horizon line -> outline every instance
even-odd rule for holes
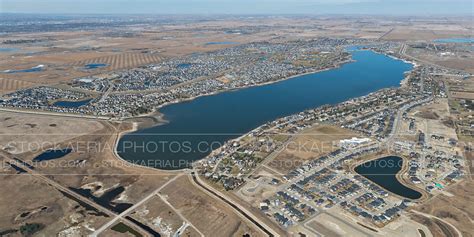
[[[366,16],[389,17],[435,17],[446,16],[469,17],[474,18],[474,15],[469,13],[441,13],[419,14],[405,14],[401,13],[385,14],[380,13],[380,14],[373,13],[369,14],[365,13],[302,13],[81,13],[65,12],[61,13],[47,12],[42,13],[34,12],[0,12],[0,18],[4,14],[9,14],[38,15],[83,15],[87,16],[106,15],[120,15],[153,16]]]

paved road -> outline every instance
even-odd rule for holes
[[[382,40],[383,38],[389,34],[394,30],[396,29],[394,28],[392,28],[386,32],[379,37],[378,40]]]
[[[280,146],[284,149],[280,149],[280,147],[275,150],[266,157],[264,159],[261,163],[256,166],[247,176],[248,177],[252,175],[259,170],[260,167],[264,167],[269,169],[275,172],[275,173],[283,176],[284,174],[268,166],[268,164],[272,162],[288,145],[289,143],[294,141],[299,134],[296,134],[292,136]]]
[[[164,196],[158,193],[158,195],[162,201],[168,205],[180,218],[192,227],[203,237],[205,236],[202,232],[189,221],[186,217],[181,214],[180,210],[177,209],[170,203],[168,201]]]
[[[140,201],[136,203],[132,206],[118,215],[113,218],[112,220],[105,224],[101,227],[91,234],[91,236],[97,236],[101,233],[107,229],[119,220],[123,219],[123,217],[124,217],[140,206],[151,198],[153,197],[166,186],[170,183],[177,179],[179,177],[183,175],[184,174],[179,174],[169,180],[164,184],[144,198]]]
[[[280,236],[279,234],[269,227],[269,226],[262,222],[252,213],[236,202],[225,196],[221,194],[216,190],[212,187],[208,185],[200,179],[199,175],[195,175],[194,172],[191,174],[192,178],[193,184],[204,190],[211,195],[223,201],[236,211],[239,215],[243,217],[260,229],[264,233],[268,236]]]
[[[396,137],[400,135],[399,132],[401,125],[403,114],[407,111],[410,106],[408,105],[404,105],[406,106],[402,106],[397,112],[397,116],[396,114],[394,122],[392,129],[392,130],[388,137],[386,138],[385,143],[388,148],[390,148],[396,140]],[[434,98],[429,97],[429,98],[424,99],[417,103],[417,106],[428,102],[432,100]]]
[[[425,213],[420,212],[415,210],[411,210],[411,212],[421,215],[425,217],[435,219],[451,227],[456,233],[458,237],[462,237],[463,236],[462,234],[455,226],[448,222],[438,217]]]

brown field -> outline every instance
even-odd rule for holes
[[[308,221],[308,226],[312,229],[317,230],[319,234],[320,233],[325,236],[335,236],[333,237],[343,236],[336,232],[326,227],[322,224],[316,221],[310,221],[309,223]]]
[[[108,221],[109,217],[99,216],[97,211],[91,211],[77,202],[65,196],[59,191],[34,177],[22,175],[15,175],[12,170],[2,170],[0,177],[0,183],[2,186],[2,190],[10,190],[7,192],[3,191],[1,196],[0,209],[2,214],[0,218],[0,231],[12,229],[17,229],[26,223],[39,223],[43,225],[43,229],[40,232],[42,236],[55,236],[60,232],[72,227],[77,228],[78,233],[87,233],[88,231],[85,227],[99,228],[103,224]],[[17,232],[14,236],[23,236]]]
[[[35,86],[37,84],[30,82],[12,79],[0,78],[0,94],[14,91],[21,89]]]
[[[134,37],[129,38],[117,37],[103,37],[104,31],[100,30],[85,32],[51,32],[39,34],[31,34],[9,35],[0,37],[0,41],[11,39],[46,39],[46,43],[36,44],[20,44],[14,46],[20,48],[19,52],[0,53],[0,71],[1,75],[0,88],[0,94],[23,88],[41,84],[50,85],[69,81],[76,78],[113,72],[117,70],[133,68],[162,61],[164,57],[176,57],[198,52],[206,52],[232,46],[234,45],[206,45],[207,42],[218,41],[247,42],[259,39],[263,36],[246,37],[238,35],[225,34],[218,31],[207,30],[201,34],[197,34],[191,27],[184,29],[166,29],[146,30]],[[42,72],[27,73],[1,73],[5,70],[24,69],[34,67],[41,64],[46,66]],[[110,65],[102,68],[87,70],[83,66],[90,63],[105,63]]]
[[[175,233],[182,224],[186,221],[182,219],[179,215],[158,196],[155,196],[140,207],[132,214],[133,217],[139,219],[137,220],[142,220],[148,224],[148,226],[154,226],[155,230],[162,233],[167,228],[169,228],[170,234]],[[188,232],[196,231],[190,225],[187,229]],[[163,229],[160,228],[163,227]]]
[[[72,152],[60,159],[47,161],[39,164],[36,170],[51,177],[57,182],[66,187],[73,187],[77,188],[89,186],[92,184],[100,184],[95,193],[100,194],[111,188],[119,186],[123,186],[125,190],[120,197],[121,201],[130,203],[134,203],[140,200],[146,195],[162,185],[175,175],[174,174],[154,169],[136,166],[116,158],[114,153],[115,143],[118,135],[118,131],[122,130],[119,124],[113,124],[106,122],[97,122],[102,128],[84,135],[65,139],[61,142],[57,142],[55,148],[72,148]],[[30,162],[43,151],[31,151],[17,156],[25,161]],[[82,165],[75,166],[65,165],[63,164],[73,164],[77,161],[85,161]]]
[[[322,235],[329,236],[351,236],[355,237],[370,236],[358,228],[352,225],[342,221],[334,216],[327,213],[323,213],[318,215],[309,222],[308,221],[307,226],[319,232],[318,227],[324,226],[325,228],[320,230]]]
[[[409,114],[413,116],[419,117],[425,119],[440,119],[442,120],[448,118],[450,115],[448,104],[448,100],[446,99],[437,99],[434,103],[430,103],[430,104],[419,107],[416,107],[418,108]]]
[[[430,64],[434,64],[443,67],[461,70],[466,72],[473,73],[474,71],[473,67],[474,63],[474,51],[458,50],[454,49],[440,50],[425,49],[413,48],[409,48],[406,53],[411,56],[418,59],[422,62]],[[444,52],[450,52],[454,55],[444,56],[440,56]],[[445,38],[443,37],[436,37],[439,38]]]
[[[317,125],[314,127],[306,130],[299,134],[295,135],[293,139],[274,160],[269,163],[270,167],[282,172],[286,172],[297,167],[297,166],[302,165],[305,161],[310,160],[331,152],[337,149],[338,140],[359,136],[357,134],[349,130],[330,125]]]
[[[194,186],[189,179],[189,177],[183,176],[172,183],[161,191],[162,195],[166,196],[171,205],[178,210],[206,236],[214,236],[217,232],[219,236],[241,236],[246,233],[250,234],[252,236],[257,236],[261,235],[260,233],[241,220],[239,216],[233,212],[233,210],[222,202],[212,198],[202,191]]]
[[[61,82],[66,82],[76,78],[110,72],[121,69],[133,68],[144,65],[160,62],[162,58],[159,53],[151,53],[129,52],[125,53],[89,52],[85,53],[81,52],[72,52],[58,53],[50,52],[50,55],[43,55],[33,56],[26,58],[20,58],[8,59],[0,63],[0,71],[11,69],[24,69],[33,67],[42,64],[46,66],[42,72],[26,73],[18,73],[2,74],[0,80],[0,91],[6,92],[41,84],[55,84]],[[90,63],[104,63],[108,65],[107,67],[87,70],[84,66]]]
[[[0,114],[0,148],[5,149],[16,154],[48,146],[54,146],[54,144],[83,135],[98,131],[104,128],[102,124],[96,121],[62,117],[54,117],[42,115],[36,115],[7,112],[2,111]]]
[[[451,91],[451,95],[453,98],[460,99],[474,100],[474,92],[457,91]]]
[[[129,124],[120,125],[103,122],[36,115],[20,115],[15,113],[7,114],[3,113],[3,125],[14,123],[13,131],[20,137],[13,140],[24,139],[34,142],[48,142],[44,135],[35,135],[36,132],[42,132],[51,135],[56,144],[55,148],[71,147],[73,151],[60,159],[45,161],[38,164],[31,161],[43,151],[29,151],[14,156],[35,166],[35,171],[44,175],[65,188],[92,188],[92,195],[99,197],[107,191],[117,187],[123,187],[124,191],[114,198],[112,202],[134,204],[169,180],[173,175],[165,172],[134,166],[117,160],[112,152],[119,131],[130,128]],[[97,229],[107,220],[90,211],[85,211],[73,198],[66,196],[39,178],[27,175],[16,175],[13,168],[2,166],[0,181],[3,187],[14,191],[2,196],[2,200],[15,200],[12,205],[5,201],[0,204],[0,212],[9,214],[0,219],[0,231],[11,227],[17,228],[26,223],[40,223],[47,227],[39,232],[40,236],[49,236],[54,235],[64,230],[75,233],[76,236],[83,236],[90,233],[89,227]],[[35,214],[25,216],[20,221],[14,218],[25,212],[30,212]],[[82,135],[70,134],[76,128],[80,129]],[[49,131],[52,123],[56,124],[55,131]],[[46,208],[39,212],[38,208]],[[11,139],[13,136],[3,136]],[[11,131],[7,128],[2,131]],[[74,129],[69,125],[74,124]]]
[[[419,212],[427,213],[442,219],[447,222],[451,223],[453,225],[466,237],[473,236],[472,230],[474,225],[473,223],[474,217],[474,206],[471,204],[474,203],[474,183],[470,178],[457,185],[447,190],[449,192],[455,196],[450,197],[439,195],[433,198],[416,208]],[[426,221],[427,217],[421,218],[419,217],[414,219],[421,223],[426,222],[432,231],[433,232],[438,234],[434,236],[445,236],[445,232],[447,231],[453,232],[448,226],[447,229],[445,224],[436,221],[432,219]]]
[[[411,218],[416,221],[422,224],[428,228],[432,236],[437,237],[441,237],[452,236],[452,237],[456,236],[456,232],[451,228],[444,223],[441,222],[437,220],[420,215],[416,214],[411,214]]]
[[[461,59],[459,58],[455,59],[451,59],[440,61],[433,60],[434,63],[441,66],[465,71],[470,73],[474,73],[474,61],[472,53],[468,59]]]
[[[472,32],[464,26],[462,21],[454,23],[455,22],[450,23],[442,21],[443,20],[437,21],[431,21],[427,20],[427,21],[412,22],[402,25],[395,26],[393,30],[382,38],[388,40],[397,40],[401,41],[410,40],[416,41],[417,40],[425,40],[430,41],[436,39],[442,38],[461,37],[466,37],[471,36]]]
[[[402,28],[400,29],[395,29],[383,38],[386,40],[398,40],[402,41],[407,40],[424,40],[429,41],[441,38],[457,37],[461,37],[469,35],[469,32],[466,30],[454,31],[448,32],[450,31],[444,31],[422,30],[414,30]]]
[[[100,57],[94,58],[73,62],[68,66],[78,67],[82,67],[87,64],[96,63],[104,63],[108,65],[106,70],[114,70],[127,68],[131,68],[143,65],[160,62],[163,58],[157,54],[145,53],[121,53],[123,54],[118,54]]]
[[[467,151],[465,152],[467,163],[467,164],[469,167],[469,172],[471,176],[474,172],[474,151]]]

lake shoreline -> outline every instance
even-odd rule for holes
[[[346,64],[355,62],[357,61],[351,58],[340,62],[334,66],[323,69],[316,70],[309,72],[297,74],[291,76],[269,81],[262,83],[252,85],[248,85],[236,88],[219,90],[217,91],[188,98],[175,100],[173,101],[167,102],[155,107],[151,112],[145,113],[138,116],[125,117],[120,119],[121,120],[131,119],[135,118],[159,115],[159,120],[156,125],[157,126],[170,122],[165,119],[165,115],[159,112],[159,109],[171,105],[185,102],[189,102],[202,97],[210,96],[222,93],[228,92],[235,91],[247,88],[263,86],[272,84],[292,79],[298,77],[318,73],[339,68]],[[420,65],[414,61],[396,57],[395,56],[372,50],[368,49],[358,49],[361,50],[368,50],[381,55],[412,65],[413,69],[407,72],[411,71]],[[401,86],[406,82],[407,76],[405,76],[400,82]]]
[[[427,199],[428,196],[426,192],[415,185],[411,183],[405,178],[409,169],[408,164],[410,160],[407,157],[391,153],[386,152],[376,155],[370,155],[368,159],[361,159],[354,163],[350,165],[350,170],[354,173],[360,175],[374,184],[393,195],[399,198],[404,199],[408,199],[412,200],[416,202],[421,202]],[[418,192],[422,195],[418,199],[414,199],[402,196],[391,191],[385,188],[354,170],[359,166],[364,164],[370,162],[389,157],[392,156],[401,158],[402,162],[402,166],[398,172],[396,173],[395,178],[403,185],[408,188]]]
[[[294,78],[299,77],[310,74],[317,74],[321,72],[336,69],[342,67],[342,65],[349,64],[352,62],[358,62],[352,57],[348,60],[346,60],[335,66],[328,68],[291,76],[255,85],[251,85],[243,87],[236,88],[235,90],[222,90],[182,100],[179,100],[166,103],[159,106],[153,111],[140,117],[152,116],[158,114],[159,121],[153,126],[151,125],[145,127],[147,128],[154,127],[158,127],[169,122],[162,113],[159,112],[159,109],[169,105],[192,101],[200,97],[204,97],[213,95],[232,91],[236,91],[250,87],[258,87],[267,85],[272,84],[283,81],[287,81]],[[415,64],[412,62],[407,63],[405,60],[371,50],[367,50],[391,59],[402,62],[407,64],[411,64],[410,69],[406,70],[402,76],[399,80],[396,87],[402,86],[401,82],[407,78],[408,76],[407,72],[413,70]],[[240,136],[234,138],[226,139],[223,142],[225,143],[233,140],[237,140],[245,136],[249,133],[260,127],[265,124],[259,124],[259,125],[247,131]],[[192,163],[202,160],[220,149],[221,147],[210,150],[210,153],[199,159],[193,160],[188,160]],[[356,96],[350,99],[352,99],[365,96],[372,93],[376,93],[392,86],[387,86],[375,90],[370,92],[366,94]],[[117,140],[117,142],[121,142],[123,137],[130,134],[140,130],[140,129],[130,132],[121,135],[120,139]],[[165,168],[153,167],[162,170],[172,170],[176,168]],[[348,98],[334,104],[342,103],[345,101],[349,100]],[[322,105],[319,105],[311,108],[314,109],[319,107]],[[286,116],[281,116],[271,120],[273,120]],[[178,171],[184,168],[177,168]],[[127,158],[121,157],[121,158],[125,160]],[[303,111],[307,109],[301,110]]]
[[[153,111],[143,114],[137,117],[147,116],[152,116],[156,114],[160,114],[160,120],[157,126],[169,122],[169,121],[164,118],[164,114],[160,113],[159,110],[160,109],[167,106],[192,101],[201,97],[216,95],[222,93],[234,91],[254,87],[258,87],[272,84],[292,79],[298,77],[318,73],[339,68],[343,65],[349,63],[356,62],[352,59],[348,59],[340,62],[336,65],[327,68],[299,74],[296,74],[291,76],[265,82],[257,84],[251,85],[242,86],[237,88],[220,90],[213,92],[192,97],[181,99],[176,100],[164,103],[154,108]],[[123,119],[131,119],[136,117],[127,117]]]

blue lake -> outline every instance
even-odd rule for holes
[[[119,141],[117,151],[121,157],[131,162],[163,169],[179,169],[188,167],[189,163],[203,158],[225,141],[238,137],[267,122],[282,117],[327,104],[336,104],[352,98],[365,95],[383,88],[399,86],[405,72],[412,69],[412,65],[371,51],[352,51],[353,58],[356,62],[345,64],[338,68],[321,72],[299,76],[272,84],[241,89],[198,98],[194,100],[165,106],[159,110],[169,122],[163,125],[142,129],[124,136]]]
[[[48,150],[44,152],[38,156],[33,159],[34,162],[37,162],[51,160],[61,158],[70,153],[71,151],[72,153],[72,149],[64,149],[62,150]]]
[[[5,70],[4,73],[23,73],[38,72],[43,71],[44,66],[43,65],[39,65],[31,68],[26,69],[12,70]]]
[[[58,101],[52,104],[55,106],[67,108],[77,108],[84,105],[86,105],[93,99],[85,99],[87,100],[73,101]]]
[[[220,42],[208,42],[204,45],[225,45],[238,44],[238,42],[224,41]]]
[[[86,64],[85,67],[87,69],[95,69],[104,67],[108,66],[108,64],[100,63],[92,63],[90,64]]]
[[[192,66],[192,64],[188,63],[180,63],[182,64],[178,64],[177,67],[177,68],[181,69],[188,68]]]
[[[1,48],[0,46],[0,53],[6,53],[15,52],[19,50],[18,48]]]
[[[403,164],[402,158],[394,156],[389,156],[367,162],[360,165],[355,168],[355,171],[385,189],[393,193],[403,197],[413,199],[419,199],[422,195],[417,191],[407,187],[401,183],[399,181],[396,176],[401,169]]]
[[[438,39],[434,40],[434,42],[439,43],[474,43],[474,38],[445,38],[443,39]]]

